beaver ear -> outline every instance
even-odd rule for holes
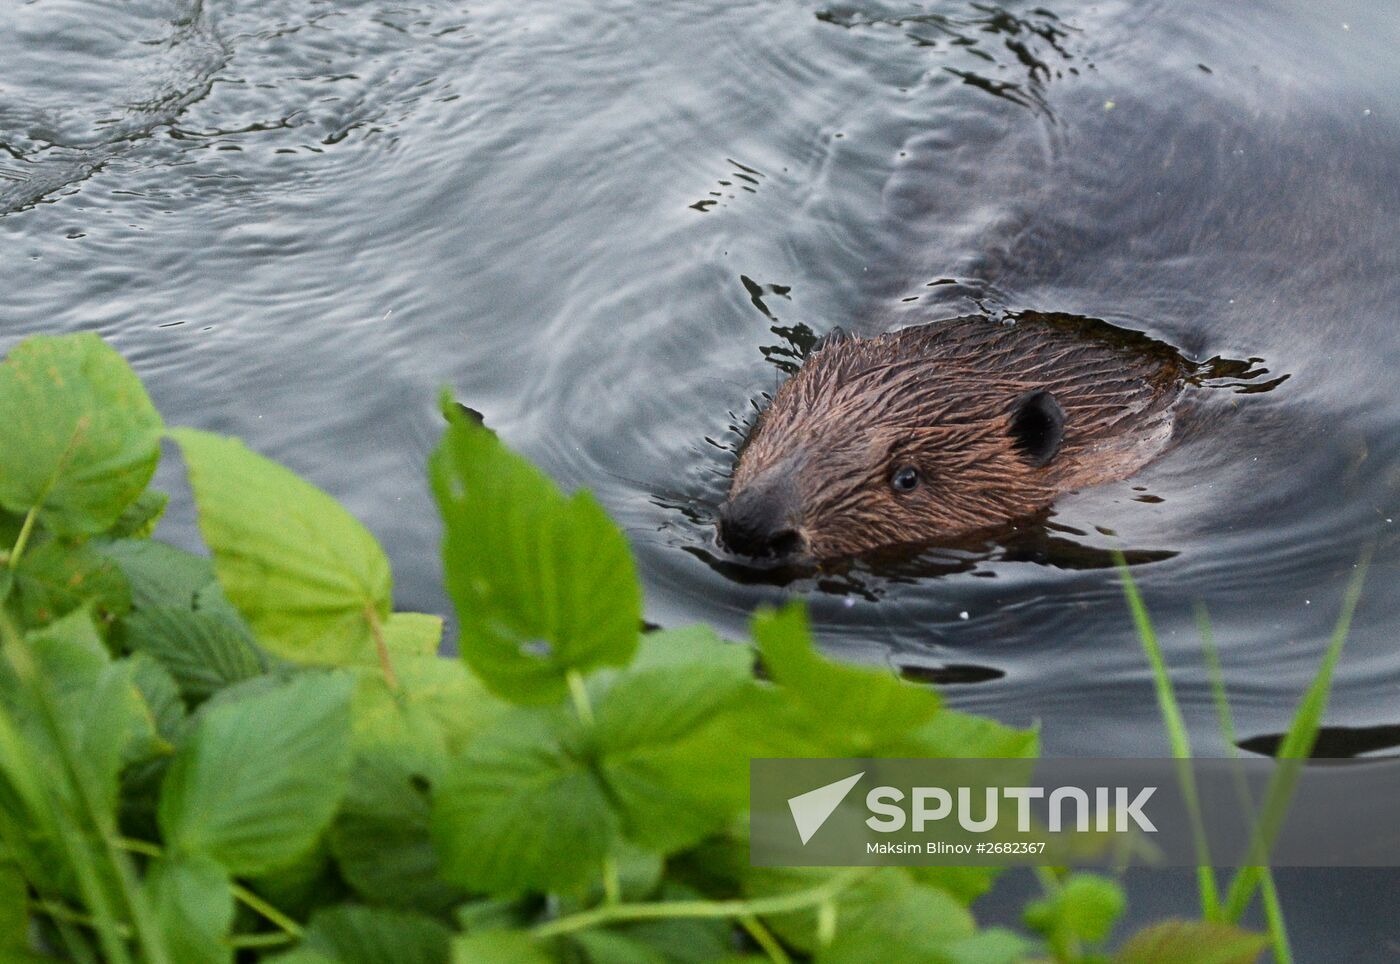
[[[1048,464],[1060,449],[1064,436],[1065,412],[1051,391],[1037,390],[1022,396],[1014,403],[1010,417],[1009,430],[1015,446],[1033,467],[1039,467]]]

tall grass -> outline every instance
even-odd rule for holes
[[[1200,634],[1217,716],[1217,724],[1227,746],[1231,759],[1239,759],[1236,730],[1225,684],[1220,660],[1208,614],[1203,605],[1198,605],[1196,611],[1198,630]],[[1271,870],[1265,865],[1260,880],[1260,890],[1268,931],[1273,940],[1273,948],[1276,964],[1291,964],[1292,956],[1281,905]],[[1237,790],[1243,811],[1247,814],[1254,813],[1254,801],[1242,772],[1236,770]]]
[[[1223,901],[1210,863],[1194,776],[1190,767],[1191,752],[1189,736],[1150,617],[1121,552],[1115,554],[1126,599],[1152,673],[1159,707],[1174,757],[1183,762],[1179,769],[1198,857],[1198,890],[1204,919],[1238,924],[1259,890],[1276,964],[1291,964],[1293,959],[1277,889],[1266,859],[1279,830],[1298,779],[1302,763],[1311,755],[1327,704],[1335,671],[1355,611],[1372,554],[1369,548],[1363,552],[1345,592],[1339,618],[1315,676],[1302,697],[1275,756],[1279,762],[1268,783],[1243,867],[1236,869]],[[1198,619],[1217,715],[1217,725],[1233,756],[1237,755],[1234,726],[1217,651],[1204,608],[1199,608]],[[1246,787],[1241,786],[1242,803],[1252,811],[1253,804]]]
[[[59,940],[72,960],[174,964],[151,903],[128,856],[118,844],[120,836],[115,817],[103,803],[97,779],[80,750],[49,685],[32,658],[26,640],[4,613],[0,613],[0,648],[35,724],[28,735],[9,708],[0,706],[0,782],[13,797],[0,811],[0,838],[7,844],[5,856],[19,867],[38,893],[37,907],[53,922]],[[89,914],[70,907],[65,894],[41,884],[67,875]],[[45,761],[33,752],[36,738],[53,754]],[[93,948],[84,931],[95,933],[99,948]],[[128,943],[135,942],[135,957]]]

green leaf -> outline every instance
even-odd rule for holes
[[[1091,874],[1074,874],[1062,881],[1057,891],[1048,897],[1028,905],[1024,914],[1026,926],[1044,935],[1052,950],[1063,957],[1078,942],[1096,944],[1108,938],[1115,923],[1124,910],[1126,901],[1121,887],[1114,881]]]
[[[49,541],[26,550],[14,572],[14,586],[8,603],[25,627],[40,626],[58,619],[89,603],[95,614],[104,624],[130,609],[130,589],[124,575],[116,565],[88,545],[71,547],[56,541]]]
[[[352,770],[348,791],[329,833],[329,844],[343,878],[363,899],[389,906],[440,913],[465,900],[465,891],[441,879],[439,857],[431,836],[430,782],[394,746],[387,746],[359,752]]]
[[[689,918],[676,918],[640,922],[618,928],[618,933],[638,945],[651,949],[669,964],[710,964],[730,960],[733,944],[731,925],[726,921]],[[767,958],[755,958],[755,961],[767,961]]]
[[[520,702],[550,703],[564,697],[568,672],[625,664],[635,649],[641,617],[641,592],[626,539],[589,493],[581,492],[567,498],[536,468],[504,447],[490,432],[468,423],[452,411],[448,430],[430,462],[431,483],[445,522],[443,552],[447,588],[459,614],[461,654],[498,693]]]
[[[92,687],[101,671],[111,663],[111,657],[96,631],[91,615],[86,610],[79,610],[26,634],[30,650],[42,673],[62,699],[66,693],[80,698]]]
[[[123,623],[126,642],[129,647],[152,656],[172,674],[185,698],[198,702],[225,687],[260,674],[265,670],[263,661],[246,629],[240,622],[221,612],[196,611],[182,606],[149,606],[129,615]]]
[[[452,964],[555,964],[557,958],[547,950],[547,945],[533,938],[529,933],[511,930],[483,930],[456,937],[452,944]]]
[[[966,906],[971,905],[976,899],[989,890],[1003,868],[988,866],[915,866],[906,868],[913,878],[922,884],[939,888],[950,894]]]
[[[458,660],[433,656],[395,658],[395,665],[399,680],[401,698],[408,708],[419,713],[438,730],[449,753],[457,753],[471,740],[511,709],[510,705],[495,695]]]
[[[482,898],[461,903],[454,909],[453,914],[459,931],[473,933],[477,931],[528,927],[539,915],[531,897],[515,899]]]
[[[390,614],[382,627],[386,645],[391,653],[421,656],[434,656],[442,643],[443,621],[441,617],[429,614],[409,612],[395,612]]]
[[[779,611],[761,612],[753,620],[752,632],[768,674],[808,714],[830,740],[832,755],[884,755],[879,751],[893,739],[929,723],[940,710],[941,700],[932,690],[905,681],[891,672],[838,664],[822,657],[814,647],[805,610],[800,604],[792,604]]]
[[[28,649],[45,684],[50,688],[61,720],[70,733],[74,751],[102,794],[100,802],[103,810],[115,811],[118,791],[118,774],[129,759],[146,755],[156,742],[155,721],[135,682],[135,666],[128,661],[112,663],[86,612],[81,610],[27,635]],[[36,728],[33,735],[47,744],[42,728]]]
[[[391,606],[391,578],[388,561],[375,538],[331,497],[283,467],[246,449],[240,441],[189,429],[175,429],[171,434],[180,444],[187,463],[202,533],[212,552],[219,581],[229,600],[239,609],[264,647],[277,655],[303,663],[342,665],[370,660],[374,654],[372,626],[388,617]]]
[[[673,917],[636,921],[613,925],[603,930],[589,930],[575,935],[572,940],[583,947],[593,961],[610,964],[614,960],[624,960],[628,953],[638,960],[660,960],[672,964],[713,964],[720,961],[730,961],[734,942],[732,921],[714,918]],[[683,886],[667,882],[662,887],[658,900],[664,902],[704,900],[704,894]],[[627,897],[624,883],[624,900],[640,900]],[[653,896],[651,890],[644,896]]]
[[[186,856],[154,860],[151,864],[145,881],[161,932],[165,935],[175,959],[184,964],[214,964],[232,961],[232,951],[225,941],[233,920],[234,903],[228,874],[218,863],[208,857]]]
[[[926,724],[891,740],[882,750],[882,755],[894,757],[908,757],[974,759],[1033,759],[1038,753],[1038,733],[1033,730],[1020,730],[1008,727],[991,719],[944,708]]]
[[[292,950],[263,959],[280,964],[342,964],[336,958],[328,954],[303,947],[298,947]]]
[[[628,934],[610,930],[593,930],[575,934],[571,941],[584,952],[584,959],[590,964],[667,964],[672,959],[659,948],[651,946],[648,942]]]
[[[979,932],[969,937],[951,942],[940,949],[940,957],[947,964],[1022,964],[1032,957],[1036,947],[1030,942],[1012,931],[1000,928],[990,928]]]
[[[315,909],[345,897],[345,888],[334,872],[334,865],[325,834],[317,838],[311,849],[301,852],[270,869],[245,878],[250,889],[283,912],[295,918],[305,918]]]
[[[520,710],[512,711],[473,741],[453,765],[434,794],[433,830],[443,862],[443,877],[474,891],[500,895],[573,888],[593,876],[618,837],[618,820],[596,775],[591,769],[576,721],[562,710]]]
[[[976,928],[970,913],[961,903],[941,889],[920,885],[905,868],[882,868],[842,891],[836,901],[837,932],[834,941],[816,956],[822,962],[908,961],[939,960],[930,952],[973,936]],[[814,886],[833,875],[833,870],[814,868],[751,868],[744,887],[753,896],[772,895]],[[797,948],[810,953],[819,951],[817,910],[806,910],[764,918],[776,933]]]
[[[391,690],[383,674],[367,667],[357,668],[357,682],[352,701],[352,743],[356,755],[388,748],[404,762],[411,771],[429,779],[436,779],[442,771],[449,756],[444,735],[430,714],[400,690]]]
[[[181,699],[177,683],[169,671],[156,660],[145,653],[136,653],[124,660],[132,667],[134,684],[148,708],[160,738],[172,742],[179,736],[186,718],[186,709]]]
[[[9,960],[11,955],[19,956],[29,950],[30,920],[28,910],[29,893],[25,878],[17,865],[0,861],[0,960]]]
[[[143,539],[121,539],[102,545],[99,550],[102,556],[112,562],[125,577],[130,587],[132,609],[139,610],[153,606],[174,605],[196,609],[196,597],[201,591],[217,584],[211,561],[162,542]]]
[[[157,490],[146,489],[129,505],[124,509],[112,528],[103,534],[112,539],[132,538],[139,539],[149,538],[163,515],[169,503],[169,494]]]
[[[699,646],[689,652],[661,652],[672,643],[664,638],[647,641],[643,668],[626,670],[606,691],[597,707],[595,733],[598,769],[622,815],[625,835],[642,845],[666,853],[684,848],[725,827],[747,806],[749,756],[744,743],[730,739],[726,722],[731,709],[755,687],[748,656],[742,648],[718,644],[726,657],[710,662],[712,652]]]
[[[126,753],[127,763],[121,775],[119,810],[120,823],[128,834],[145,840],[157,837],[156,810],[160,785],[176,746],[181,742],[190,725],[176,682],[166,669],[153,658],[143,653],[136,653],[124,661],[132,667],[132,679],[154,722],[155,731],[152,738],[143,743],[133,742]]]
[[[450,754],[507,707],[491,694],[459,661],[430,656],[397,658],[400,689],[390,692],[381,674],[366,671],[358,683],[353,704],[355,756],[348,792],[328,837],[343,877],[365,899],[394,906],[441,912],[462,901],[464,892],[439,877],[439,859],[430,834],[430,788],[440,777]]]
[[[255,697],[265,696],[278,692],[291,681],[299,677],[317,678],[320,671],[292,671],[265,674],[244,680],[217,691],[198,707],[194,717],[195,721],[200,721],[216,708],[242,702]]]
[[[346,789],[351,758],[350,729],[351,678],[343,675],[308,674],[265,692],[206,708],[189,742],[178,752],[164,781],[158,816],[164,837],[177,854],[208,854],[237,876],[254,874],[283,865],[310,849],[330,821]]]
[[[643,635],[629,669],[639,670],[665,666],[690,665],[700,663],[723,666],[732,671],[752,676],[756,654],[748,645],[726,641],[719,636],[709,626],[698,624],[672,629],[654,630]]]
[[[0,447],[0,505],[20,514],[38,506],[38,520],[49,532],[72,536],[92,535],[110,528],[149,483],[158,461],[162,421],[141,384],[126,362],[96,335],[85,333],[54,337],[34,337],[18,344],[0,366]]]
[[[591,909],[604,902],[616,899],[624,903],[639,903],[649,901],[657,895],[665,870],[665,859],[659,854],[645,850],[625,840],[615,842],[609,856],[608,880],[604,875],[602,866],[581,886],[552,894],[552,916],[563,917]],[[478,925],[469,917],[465,917],[459,912],[459,922],[465,931]],[[529,900],[530,895],[515,899],[517,907]],[[487,920],[493,926],[511,926],[507,923]]]
[[[601,750],[606,754],[620,754],[676,742],[695,733],[736,702],[739,695],[751,686],[752,678],[746,670],[734,666],[697,661],[630,671],[619,678],[607,692],[598,707],[596,732]]]
[[[1038,743],[1035,732],[1016,730],[987,719],[945,709],[935,691],[904,680],[889,671],[841,664],[824,658],[815,648],[804,609],[796,602],[776,612],[761,612],[755,617],[752,630],[765,668],[778,689],[754,698],[743,713],[742,732],[756,734],[764,745],[754,747],[753,756],[849,756],[959,758],[1033,758]]]
[[[1172,920],[1156,924],[1141,931],[1128,941],[1114,958],[1115,964],[1253,964],[1269,943],[1264,936],[1241,930],[1233,925],[1202,921],[1180,921]]]
[[[125,763],[148,757],[159,744],[152,714],[135,683],[135,668],[128,660],[104,668],[85,699],[83,708],[70,717],[78,724],[78,747],[84,759],[98,777],[105,795],[104,804],[114,810],[117,804],[119,775]]]
[[[424,916],[403,911],[350,905],[342,905],[318,911],[313,917],[305,933],[304,941],[306,948],[324,953],[343,964],[441,964],[449,958],[452,934],[444,925]]]
[[[446,757],[460,751],[466,744],[513,707],[490,692],[459,660],[430,656],[399,656],[394,659],[399,686],[391,690],[382,674],[377,669],[361,668],[354,704],[354,728],[356,748],[391,745],[403,756],[422,761],[423,772],[436,777]]]

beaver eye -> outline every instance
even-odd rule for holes
[[[920,479],[918,470],[912,466],[902,466],[891,475],[890,485],[896,492],[905,493],[912,491],[918,486]]]

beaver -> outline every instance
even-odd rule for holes
[[[870,337],[855,337],[837,329],[816,345],[798,371],[782,385],[743,445],[718,521],[719,539],[728,550],[752,558],[789,562],[830,560],[867,555],[874,551],[944,542],[996,528],[1046,509],[1061,493],[1128,477],[1161,452],[1171,438],[1175,412],[1190,375],[1190,364],[1172,348],[1147,337],[1092,320],[1025,312],[1001,319],[971,314]]]

